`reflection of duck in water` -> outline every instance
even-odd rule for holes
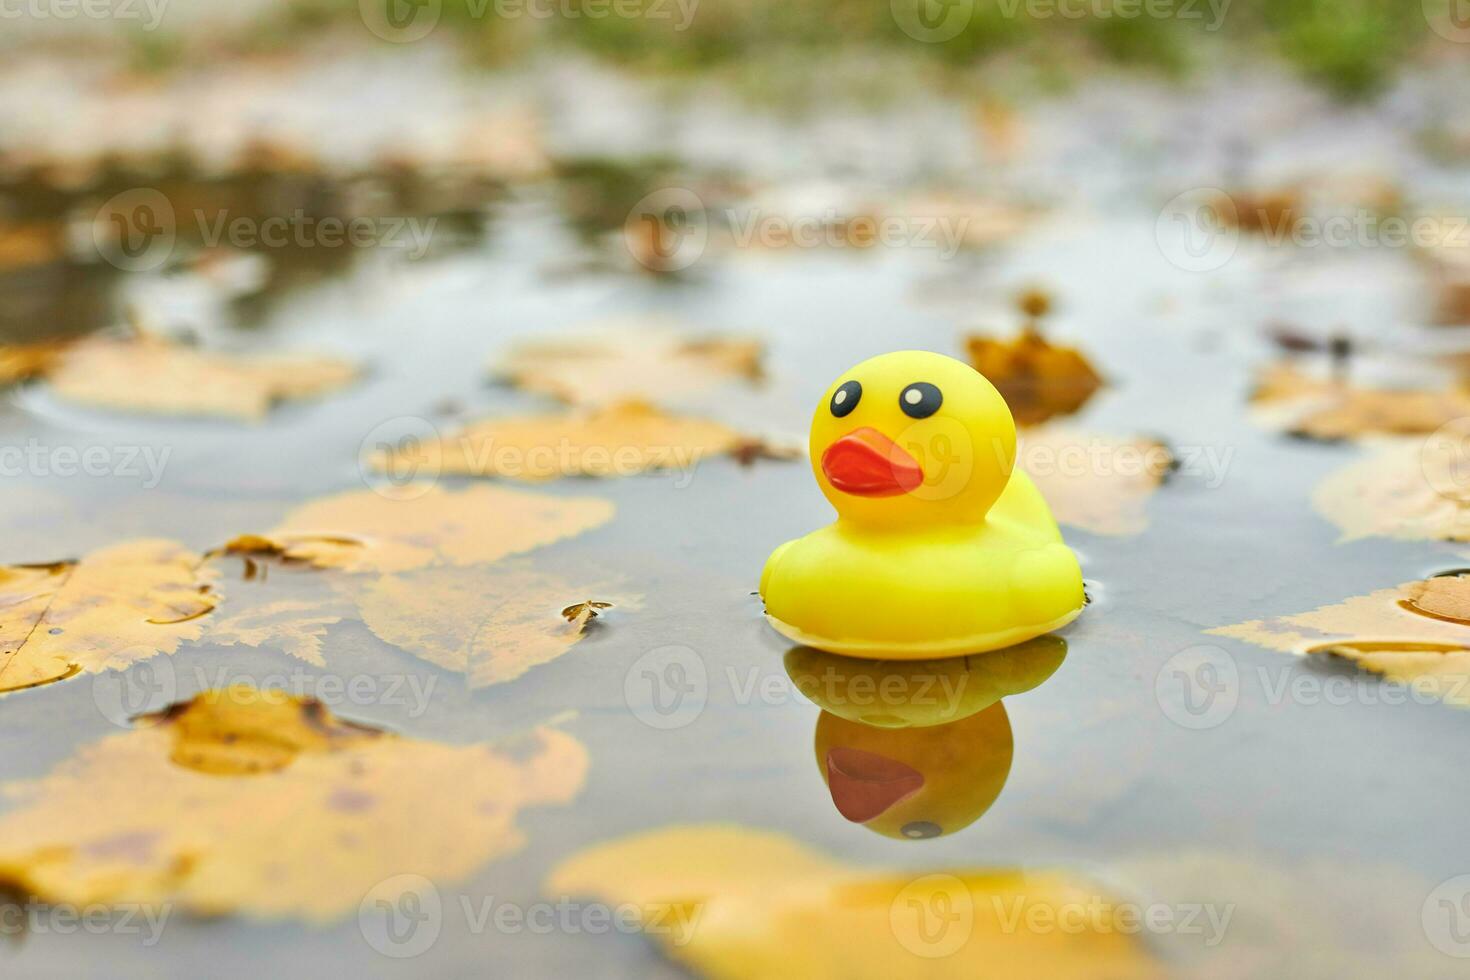
[[[1011,725],[1001,698],[1035,688],[1058,668],[1067,651],[1064,640],[1049,635],[1007,650],[971,657],[932,661],[880,662],[855,660],[800,647],[787,653],[786,668],[797,688],[823,708],[815,730],[816,761],[836,808],[847,819],[893,839],[921,839],[949,834],[966,827],[983,815],[999,796],[1009,774],[1013,745]]]

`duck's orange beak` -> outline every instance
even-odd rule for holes
[[[864,427],[848,433],[831,444],[822,454],[821,467],[830,484],[839,491],[857,496],[880,497],[908,493],[923,483],[923,472],[918,462],[903,449],[876,429]]]
[[[836,807],[843,817],[852,822],[863,823],[878,816],[922,788],[924,781],[923,775],[908,765],[870,752],[843,746],[834,746],[828,750],[826,760],[829,791]]]

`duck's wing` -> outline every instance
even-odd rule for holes
[[[1035,535],[1046,541],[1062,542],[1062,536],[1049,506],[1029,476],[1018,468],[1013,471],[1003,492],[988,514],[989,519],[1006,525],[1018,531]]]

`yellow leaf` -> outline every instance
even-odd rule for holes
[[[511,348],[494,367],[496,375],[525,390],[546,394],[573,405],[606,406],[628,401],[648,401],[664,404],[731,382],[759,379],[764,345],[755,340],[726,337],[691,338],[667,326],[614,323],[588,328],[582,333],[555,340],[526,341]]]
[[[1273,366],[1261,377],[1252,396],[1257,420],[1268,427],[1281,429],[1295,436],[1326,441],[1349,440],[1371,435],[1419,435],[1431,433],[1447,423],[1470,415],[1470,396],[1457,390],[1393,389],[1362,388],[1340,381],[1316,378],[1288,364]]]
[[[569,651],[581,638],[590,616],[585,613],[568,618],[563,614],[568,600],[595,590],[519,564],[460,569],[429,569],[367,581],[353,590],[363,621],[381,639],[440,667],[465,675],[473,688],[506,682]]]
[[[220,598],[211,591],[213,577],[197,555],[174,541],[137,539],[93,552],[77,563],[34,568],[0,568],[0,692],[61,680],[77,673],[119,669],[161,653],[172,654],[182,641],[199,638],[204,627],[199,618],[213,609]]]
[[[307,663],[317,666],[325,666],[322,645],[328,628],[352,613],[331,599],[311,598],[290,598],[271,601],[238,611],[232,611],[233,603],[225,608],[228,613],[211,617],[204,641],[224,646],[242,645],[257,648],[277,649]]]
[[[1411,582],[1306,612],[1211,629],[1210,634],[1232,637],[1286,653],[1331,655],[1346,659],[1369,671],[1405,683],[1456,704],[1470,705],[1470,623],[1463,618],[1470,605],[1470,577],[1456,576]]]
[[[1470,486],[1464,477],[1460,440],[1453,438],[1441,442],[1420,440],[1386,441],[1368,455],[1329,474],[1314,491],[1312,501],[1317,510],[1342,531],[1344,542],[1371,536],[1413,539],[1470,541]]]
[[[380,892],[402,874],[454,882],[523,846],[516,818],[523,807],[568,803],[586,778],[587,752],[572,736],[542,727],[511,743],[452,746],[383,734],[338,721],[317,703],[235,686],[200,696],[157,717],[157,724],[112,736],[86,747],[40,780],[9,787],[16,804],[0,818],[0,879],[51,902],[177,904],[192,912],[331,922],[355,911],[369,890]]]
[[[1102,385],[1102,379],[1084,356],[1074,349],[1050,345],[1038,332],[1028,328],[1009,341],[973,334],[966,340],[970,363],[1000,391],[1020,426],[1037,425],[1054,417],[1073,414],[1082,408]]]
[[[1122,439],[1050,426],[1022,431],[1017,463],[1031,476],[1059,522],[1101,535],[1116,536],[1137,534],[1148,527],[1146,503],[1173,469],[1173,456],[1164,444],[1145,438]]]
[[[48,368],[47,375],[53,390],[63,398],[85,404],[138,412],[193,416],[218,416],[252,421],[261,419],[276,402],[312,397],[344,386],[355,378],[358,370],[350,364],[328,358],[243,355],[207,352],[145,336],[128,340],[91,338],[72,345]]]
[[[529,481],[542,481],[568,476],[614,477],[659,470],[690,471],[705,457],[746,452],[759,442],[717,422],[674,415],[642,402],[624,402],[611,407],[584,412],[530,417],[485,419],[413,451],[418,462],[448,474],[505,477]],[[384,455],[373,460],[380,469],[394,470],[399,465],[398,456]]]
[[[67,343],[63,341],[49,341],[29,344],[0,346],[0,384],[10,384],[42,376],[56,364]]]
[[[700,975],[721,980],[875,980],[984,977],[1109,980],[1143,980],[1164,975],[1135,935],[1126,935],[1115,909],[1094,885],[1052,872],[958,870],[903,874],[842,865],[777,834],[723,825],[671,827],[596,846],[564,862],[551,874],[547,889],[558,897],[590,896],[639,908],[645,932],[655,936],[668,954]]]
[[[235,542],[279,552],[286,558],[353,572],[397,572],[437,565],[462,566],[490,562],[574,536],[608,522],[615,511],[612,502],[594,497],[556,497],[490,486],[476,486],[457,492],[434,486],[410,499],[391,499],[370,491],[353,491],[319,499],[292,510],[282,524],[265,536],[248,536]]]

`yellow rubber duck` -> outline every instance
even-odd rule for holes
[[[1015,467],[1017,435],[1012,415],[994,385],[966,364],[933,352],[903,351],[872,358],[844,373],[828,390],[811,423],[810,453],[817,482],[839,517],[834,524],[776,548],[762,571],[760,590],[771,625],[792,641],[838,654],[877,659],[925,659],[1000,649],[1058,629],[1079,615],[1085,602],[1079,562],[1064,542],[1048,506],[1028,476]]]

